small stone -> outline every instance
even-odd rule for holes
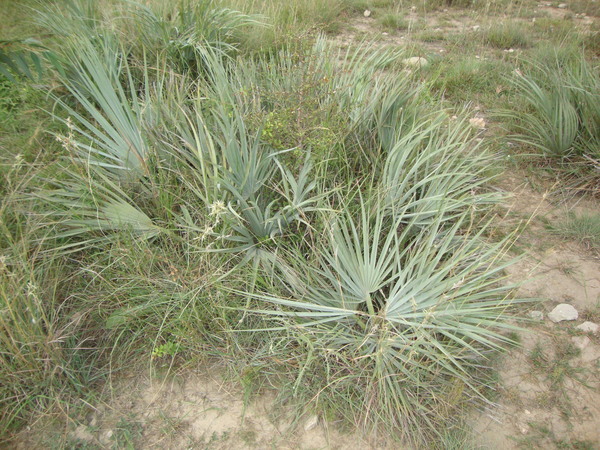
[[[78,440],[85,441],[89,442],[94,440],[94,436],[90,433],[85,425],[79,425],[75,430],[73,434],[74,437]]]
[[[563,9],[567,8],[567,4],[566,3],[562,3],[558,5],[558,8]]]
[[[530,311],[528,314],[529,317],[534,320],[541,321],[544,319],[544,315],[542,311]]]
[[[473,31],[478,31],[480,29],[480,25],[474,25],[472,28]]]
[[[600,328],[598,324],[592,322],[586,321],[576,327],[578,329],[585,332],[593,333],[593,334],[597,333]]]
[[[572,321],[578,319],[578,313],[576,309],[572,306],[568,304],[563,303],[558,305],[548,314],[548,318],[553,322],[557,323],[563,321]]]
[[[389,33],[387,32],[383,32],[382,35],[384,36],[388,36]]]
[[[113,435],[113,431],[112,430],[108,430],[101,434],[99,439],[101,444],[105,446],[108,446],[110,443],[111,439]]]
[[[508,53],[513,53],[515,50],[513,48],[509,48],[511,49],[508,49]]]
[[[571,338],[571,339],[576,347],[581,350],[585,349],[590,343],[592,341],[586,336],[576,336]]]
[[[525,435],[529,433],[530,429],[529,425],[526,424],[521,422],[517,422],[517,424],[516,424],[522,434]]]
[[[319,420],[318,415],[314,415],[310,417],[309,417],[304,426],[304,430],[307,431],[309,431],[313,429],[317,426]]]
[[[484,129],[486,125],[486,124],[484,119],[475,117],[470,119],[469,122],[473,127],[480,129]]]
[[[422,57],[412,57],[403,60],[403,64],[408,66],[415,67],[425,67],[429,64],[428,63],[427,59]]]
[[[367,9],[368,10],[363,11],[365,12],[363,13],[364,17],[370,17],[371,15],[371,11]]]

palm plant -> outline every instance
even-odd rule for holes
[[[313,263],[301,254],[288,256],[296,272],[294,278],[283,272],[281,282],[288,286],[288,297],[269,293],[241,293],[272,307],[255,307],[252,312],[273,317],[283,329],[297,330],[297,339],[312,341],[311,348],[330,364],[343,365],[333,371],[347,374],[330,380],[325,390],[360,419],[370,426],[383,425],[398,436],[414,443],[425,441],[439,430],[440,408],[450,388],[458,383],[480,400],[483,381],[474,375],[474,369],[485,363],[486,352],[510,341],[502,331],[515,328],[501,321],[512,302],[510,296],[511,286],[504,282],[503,270],[508,264],[502,257],[510,238],[489,246],[482,244],[481,233],[470,230],[469,213],[464,213],[450,226],[444,225],[444,206],[427,228],[418,227],[417,217],[406,217],[401,210],[390,217],[382,205],[360,198],[358,218],[350,212],[341,213],[333,220],[326,238],[319,240],[312,252],[323,256]],[[360,386],[355,393],[360,399],[345,400],[344,391],[350,383]]]
[[[537,148],[543,154],[550,157],[568,157],[574,153],[574,144],[578,134],[579,124],[577,111],[573,105],[571,93],[559,84],[549,88],[542,87],[533,79],[520,75],[515,79],[514,84],[524,96],[535,112],[521,114],[519,128],[524,133],[516,137],[519,141]]]
[[[422,118],[420,122],[398,128],[404,130],[402,134],[397,136],[395,143],[386,154],[380,188],[385,199],[385,206],[393,211],[400,210],[405,218],[410,218],[416,225],[427,226],[443,212],[442,220],[453,220],[467,210],[483,212],[487,206],[497,203],[500,199],[499,194],[482,189],[494,176],[489,169],[495,157],[484,151],[481,146],[470,139],[471,131],[465,118],[448,122],[442,114],[428,118]]]
[[[277,161],[278,152],[260,142],[260,131],[255,135],[249,135],[240,113],[235,109],[226,111],[213,110],[213,124],[217,126],[217,131],[210,133],[207,123],[196,113],[196,120],[184,131],[182,139],[187,145],[177,151],[177,155],[193,168],[187,182],[191,191],[196,193],[205,206],[222,203],[222,218],[231,233],[221,230],[225,240],[235,244],[229,251],[243,251],[253,255],[260,244],[282,234],[289,225],[315,209],[319,195],[314,193],[316,183],[310,177],[312,165],[309,154],[297,177],[287,168]],[[199,231],[198,227],[188,220],[186,227]]]
[[[77,109],[71,106],[67,100],[56,97],[57,102],[65,111],[69,119],[63,119],[57,115],[58,119],[64,121],[74,133],[71,143],[75,154],[82,160],[101,167],[121,177],[138,177],[148,174],[149,147],[141,132],[142,100],[137,96],[138,89],[126,64],[110,42],[102,49],[98,49],[89,42],[83,41],[66,54],[67,64],[56,62],[55,68],[63,85],[78,105]],[[120,83],[120,77],[123,64],[128,86],[127,91]]]
[[[531,112],[525,112],[517,115],[506,112],[506,116],[518,118],[522,124],[520,129],[524,132],[517,137],[522,141],[537,148],[546,156],[562,158],[581,155],[590,152],[594,153],[597,147],[586,143],[597,141],[600,128],[600,119],[598,113],[598,96],[597,91],[600,79],[582,55],[563,67],[559,62],[534,65],[529,74],[518,73],[513,82],[515,86],[525,97]]]
[[[598,173],[598,162],[600,158],[600,97],[598,93],[600,80],[594,67],[588,63],[582,54],[563,64],[558,60],[553,63],[541,63],[533,66],[527,75],[518,74],[513,82],[518,91],[522,93],[527,101],[529,110],[522,112],[503,112],[504,116],[518,121],[519,134],[513,137],[518,141],[528,144],[537,149],[546,157],[559,161],[561,165],[558,170],[572,180],[572,186],[579,190],[587,190],[594,195],[600,185]]]
[[[146,240],[166,231],[147,215],[137,201],[127,194],[117,182],[98,169],[88,166],[83,173],[64,168],[65,177],[61,180],[50,182],[55,188],[39,191],[36,196],[49,206],[51,219],[47,224],[59,228],[54,237],[62,243],[55,245],[55,249],[65,252],[76,251],[83,248],[101,244],[111,239],[111,234],[118,231],[128,231]]]
[[[131,44],[138,47],[141,43],[142,52],[148,52],[155,56],[164,52],[174,68],[181,72],[190,71],[201,74],[204,65],[203,58],[205,49],[208,48],[222,55],[230,54],[235,49],[236,36],[241,28],[247,26],[262,26],[260,17],[248,15],[228,8],[218,7],[213,0],[187,0],[176,3],[163,1],[150,6],[134,2],[128,2],[130,12],[133,16],[134,35],[140,40]]]

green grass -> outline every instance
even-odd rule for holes
[[[553,226],[554,232],[566,239],[573,240],[583,245],[593,251],[600,251],[600,214],[587,213],[577,214],[568,214],[566,219]]]
[[[401,30],[405,30],[409,28],[409,23],[399,14],[388,13],[378,18],[378,22],[381,26],[383,28],[387,30],[396,31]]]
[[[510,22],[508,23],[503,23],[491,26],[488,30],[484,32],[484,42],[491,47],[502,49],[507,49],[526,48],[532,46],[532,40],[524,24]]]
[[[497,104],[497,98],[503,94],[497,91],[498,87],[504,85],[503,74],[507,74],[510,70],[510,66],[502,61],[469,57],[458,57],[444,58],[431,69],[433,73],[431,80],[431,89],[439,92],[445,97],[456,104],[472,103],[481,101],[485,104]]]

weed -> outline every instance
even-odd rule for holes
[[[442,62],[434,68],[435,72],[431,82],[431,87],[435,90],[442,92],[444,96],[458,104],[466,102],[473,102],[481,98],[494,99],[502,94],[497,91],[497,87],[503,84],[502,74],[508,73],[510,67],[501,62],[467,57],[469,58],[460,58]]]
[[[389,30],[395,31],[400,30],[405,30],[409,28],[409,24],[401,15],[397,14],[388,13],[380,17],[378,21],[383,28]]]
[[[140,423],[132,420],[131,418],[121,418],[115,426],[114,431],[110,439],[114,442],[112,447],[118,449],[134,449],[136,440],[142,435],[142,427]]]
[[[166,355],[173,357],[176,355],[179,349],[179,344],[172,342],[168,342],[154,348],[152,352],[152,358],[161,358]]]
[[[484,37],[484,42],[491,47],[502,49],[521,48],[526,48],[531,46],[531,38],[527,31],[524,29],[524,25],[511,22],[497,25],[493,25],[490,29],[485,32]]]
[[[580,214],[570,213],[565,220],[552,226],[553,231],[560,236],[566,239],[574,240],[585,246],[589,249],[595,251],[600,251],[600,214],[584,213]]]
[[[529,355],[530,362],[536,370],[545,375],[553,387],[553,391],[560,395],[561,390],[560,388],[566,377],[579,381],[578,375],[581,370],[572,366],[569,362],[580,354],[579,349],[568,341],[554,341],[555,347],[550,351],[546,351],[540,343],[536,345]]]

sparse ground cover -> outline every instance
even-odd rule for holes
[[[599,193],[600,131],[598,10],[593,2],[560,3],[517,1],[399,3],[394,1],[222,2],[103,2],[48,2],[44,7],[25,0],[0,2],[5,17],[0,37],[3,74],[0,78],[0,191],[0,344],[1,440],[14,447],[151,448],[359,448],[390,446],[457,448],[595,448],[599,445],[600,341],[594,325],[600,323]],[[555,323],[557,304],[573,306],[577,315]],[[45,11],[34,27],[25,24],[36,15],[29,6]]]

